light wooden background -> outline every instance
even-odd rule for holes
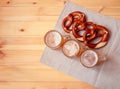
[[[95,89],[95,87],[88,85],[88,84],[78,80],[71,77],[46,66],[40,63],[40,58],[44,49],[45,45],[43,41],[44,34],[48,31],[54,28],[56,22],[64,6],[65,0],[0,0],[0,89]],[[71,0],[71,1],[89,9],[114,18],[120,19],[120,0]]]

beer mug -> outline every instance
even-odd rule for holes
[[[50,30],[52,31],[49,31],[45,34],[44,39],[45,44],[50,48],[53,49],[57,49],[61,48],[64,55],[70,58],[79,57],[80,57],[80,61],[83,66],[88,67],[88,68],[93,67],[100,63],[104,61],[106,61],[106,57],[101,55],[97,52],[93,50],[89,49],[85,46],[84,46],[77,41],[78,40],[72,39],[70,35],[63,35],[59,32],[55,30]]]
[[[61,35],[61,33],[59,33],[59,32],[55,30],[50,30],[52,31],[49,31],[45,34],[44,41],[47,46],[52,49],[58,49],[62,47],[62,51],[65,56],[73,58],[71,57],[74,57],[80,55],[81,51],[81,47],[79,43],[78,44],[77,40],[73,40],[69,35]]]
[[[87,50],[86,50],[82,53],[80,57],[80,61],[83,66],[88,67],[88,68],[93,67],[107,60],[105,56],[101,54],[100,54],[97,52],[93,50],[89,49]]]

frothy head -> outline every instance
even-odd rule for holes
[[[80,59],[82,64],[87,67],[92,67],[96,65],[98,61],[98,55],[95,51],[91,50],[87,50],[81,54],[81,59]]]
[[[80,47],[78,43],[79,42],[77,42],[74,40],[68,40],[68,41],[64,43],[63,48],[63,52],[66,56],[70,57],[74,57],[75,56],[79,53],[80,49]]]
[[[46,45],[51,48],[55,48],[59,47],[62,41],[62,37],[60,33],[54,30],[50,30],[52,31],[47,32],[44,39]]]

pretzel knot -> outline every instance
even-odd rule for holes
[[[84,41],[83,36],[85,32],[91,30],[92,33],[93,33],[95,29],[95,25],[91,22],[83,22],[85,23],[79,22],[75,22],[73,26],[73,35],[80,41]],[[91,35],[92,35],[93,34],[91,34]],[[89,37],[88,36],[88,38],[89,38]]]
[[[85,14],[82,14],[84,13],[77,11],[73,11],[75,12],[70,13],[68,16],[63,19],[62,26],[65,32],[69,33],[73,30],[73,26],[74,22],[85,22],[86,21]]]
[[[100,48],[106,45],[109,37],[109,33],[107,29],[107,28],[104,27],[99,25],[96,25],[94,32],[91,31],[93,30],[86,31],[84,34],[83,39],[84,37],[84,42],[88,47],[93,48]],[[101,36],[101,39],[95,43],[90,43],[97,38],[100,38]],[[89,36],[86,35],[90,34],[91,37],[88,39]]]

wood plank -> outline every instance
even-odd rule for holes
[[[46,46],[44,45],[3,45],[0,49],[1,50],[40,50],[44,48]]]
[[[54,27],[56,22],[49,21],[45,22],[36,21],[34,22],[21,22],[17,21],[19,22],[0,22],[0,36],[28,36],[32,35],[33,36],[41,36],[42,37],[48,30],[52,30]]]
[[[101,14],[108,15],[119,15],[120,17],[120,7],[116,7],[112,8],[114,7],[110,8],[105,7],[102,11]]]
[[[3,89],[7,89],[11,88],[12,89],[17,89],[15,88],[20,89],[98,89],[87,84],[80,82],[74,82],[68,81],[70,82],[66,81],[68,82],[12,82],[2,81],[4,82],[0,82],[0,88]]]
[[[53,16],[60,15],[61,11],[62,11],[63,7],[58,6],[54,7],[56,6],[52,6],[50,7],[1,7],[0,10],[1,13],[0,14],[1,18],[3,16]],[[120,15],[120,11],[119,13],[120,10],[120,7],[105,7],[102,14],[107,15]],[[98,12],[98,11],[101,7],[102,6],[99,6],[95,7],[85,7],[93,11]],[[48,13],[49,12],[51,13]]]
[[[66,84],[66,83],[70,84],[68,83],[74,83],[72,84],[76,83],[76,84],[78,83],[85,87],[86,85],[86,88],[89,87],[93,88],[91,89],[95,88],[91,86],[86,83],[75,79],[71,77],[66,75],[66,74],[59,72],[50,68],[41,68],[41,66],[37,65],[36,67],[34,66],[27,66],[29,65],[21,66],[17,66],[13,65],[15,66],[11,65],[12,66],[5,65],[7,66],[0,66],[0,88],[3,84],[4,87],[4,84],[9,84],[10,86],[10,82],[19,83],[24,83],[28,82],[35,83],[54,83],[52,84],[58,83],[62,83],[59,85],[63,85],[64,86],[63,82],[64,83]],[[69,86],[70,89],[73,86]],[[74,89],[78,87],[76,87],[74,86]],[[77,86],[79,87],[78,84]]]
[[[30,36],[26,37],[24,37],[18,36],[16,37],[12,36],[14,37],[10,36],[12,37],[8,36],[4,37],[0,37],[0,45],[39,45],[44,44],[44,35],[43,36],[39,36],[31,37],[33,36],[28,37]]]
[[[110,7],[108,6],[113,7],[117,7],[115,6],[119,7],[120,5],[120,1],[118,0],[95,0],[93,1],[89,0],[69,0],[77,4],[78,2],[79,5],[87,7],[88,6],[94,6],[92,7],[99,6],[103,6]]]
[[[48,21],[55,21],[56,22],[57,21],[59,16],[0,16],[0,21],[3,21],[1,22],[6,21],[13,21],[11,22],[16,21],[24,22],[23,21],[25,22],[26,21],[45,21],[43,22]]]
[[[0,10],[1,14],[0,12],[0,21],[49,21],[47,20],[52,21],[57,21],[58,18],[61,12],[63,7],[9,7],[11,8],[7,7],[1,7]],[[101,14],[106,15],[111,17],[120,18],[119,15],[120,17],[120,7],[105,7],[101,12]],[[89,9],[93,11],[97,12],[99,11],[101,7],[86,7]],[[50,12],[52,13],[47,13]]]
[[[23,50],[23,48],[19,50],[13,50],[15,49],[7,50],[0,50],[0,64],[14,63],[12,64],[17,63],[31,63],[38,62],[39,63],[40,62],[40,58],[43,52],[44,47],[40,47],[38,50],[34,50],[32,47],[33,51],[32,49],[31,51],[29,47],[28,50]]]
[[[13,67],[17,68],[16,67],[20,69],[28,69],[26,70],[31,69],[33,70],[33,69],[46,70],[51,71],[52,70],[53,71],[55,69],[51,70],[53,69],[45,65],[40,63],[39,61],[39,63],[37,62],[33,63],[35,62],[31,63],[16,63],[12,64],[10,63],[6,64],[8,63],[4,64],[0,64],[0,69],[3,70],[1,69],[6,69],[15,68]]]
[[[46,0],[42,1],[44,0],[1,0],[0,2],[0,6],[64,6],[64,3],[68,0],[48,0],[50,1]],[[84,7],[89,6],[108,6],[106,7],[111,6],[113,7],[114,6],[119,6],[120,4],[119,0],[106,0],[108,1],[104,0],[96,0],[92,1],[88,0],[90,1],[82,0],[70,0],[70,1],[78,4],[82,6],[86,6]]]
[[[11,81],[18,82],[16,81],[25,82],[29,81],[32,82],[44,82],[48,81],[46,82],[51,81],[51,82],[54,81],[54,82],[57,81],[55,82],[60,81],[80,81],[78,80],[77,80],[69,76],[68,76],[65,74],[56,70],[50,68],[44,69],[46,68],[42,69],[41,66],[38,65],[35,67],[25,65],[27,66],[21,66],[13,65],[15,66],[11,65],[7,65],[5,66],[0,66],[0,81],[7,81],[7,82]]]
[[[43,0],[45,1],[41,0],[8,0],[10,1],[6,0],[1,0],[0,2],[0,6],[23,6],[21,7],[28,6],[54,6],[52,5],[57,6],[63,6],[64,4],[64,0]]]
[[[43,15],[41,16],[50,15],[59,15],[62,9],[62,7],[1,7],[0,10],[1,14],[0,12],[0,16],[36,16]],[[52,13],[47,13],[50,12]]]

